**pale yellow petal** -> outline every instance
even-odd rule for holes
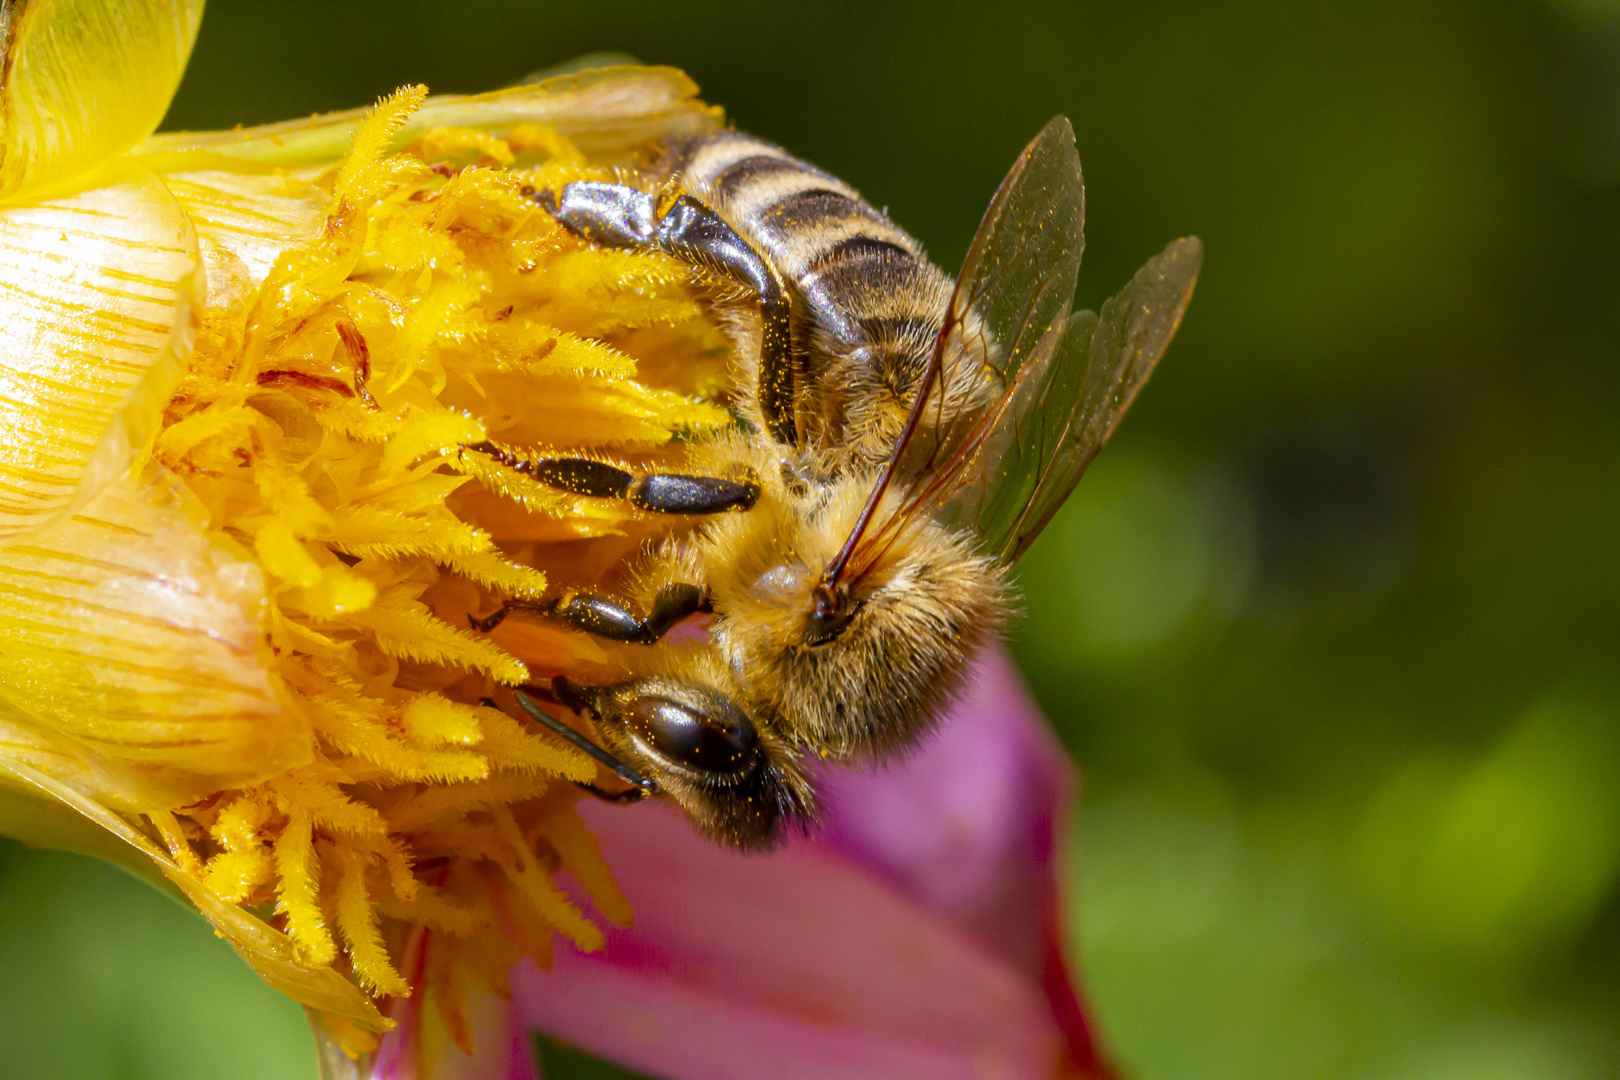
[[[152,860],[64,802],[0,769],[0,833],[34,846],[72,851],[115,861],[164,890],[181,895],[156,867]],[[96,789],[96,778],[83,760],[32,725],[0,700],[0,759],[31,769],[82,794]]]
[[[0,209],[0,393],[0,544],[15,540],[80,506],[98,487],[116,478],[152,437],[193,342],[199,275],[195,237],[176,203],[154,175],[143,173],[104,187],[29,206]]]
[[[27,541],[0,550],[0,627],[6,646],[0,653],[0,697],[38,726],[71,743],[98,774],[104,801],[140,810],[174,807],[218,789],[251,784],[309,759],[312,743],[305,719],[282,700],[270,678],[261,626],[265,587],[256,564],[207,538],[186,514],[190,496],[161,474],[147,483],[130,475],[105,489],[79,513]]]
[[[429,130],[449,126],[504,133],[526,125],[543,125],[562,135],[577,148],[597,158],[622,159],[656,140],[696,134],[720,125],[719,111],[696,100],[697,87],[684,73],[669,67],[625,67],[599,69],[478,95],[445,95],[430,98],[399,130],[389,145],[395,150],[411,144]],[[237,131],[162,134],[148,139],[136,148],[156,168],[205,168],[234,159],[282,164],[301,164],[335,160],[344,154],[370,109],[353,110]]]
[[[76,176],[135,145],[157,128],[179,83],[202,16],[203,0],[33,0],[5,4],[6,19],[0,21],[0,41],[5,45],[4,78],[0,90],[0,198]]]
[[[209,307],[225,310],[245,304],[262,284],[275,261],[285,250],[313,239],[322,225],[328,194],[309,182],[320,169],[290,174],[214,170],[168,174],[162,179],[195,228],[206,274]]]

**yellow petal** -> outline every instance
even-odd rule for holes
[[[196,290],[200,285],[195,238],[181,210],[154,175],[141,173],[103,187],[29,206],[0,209],[0,392],[0,544],[13,541],[64,516],[124,471],[134,453],[151,439],[193,343]]]
[[[216,790],[255,783],[309,759],[311,748],[307,721],[283,701],[269,677],[261,626],[265,587],[256,564],[208,539],[185,514],[190,496],[163,476],[144,483],[130,476],[104,489],[83,511],[31,539],[0,550],[0,630],[7,646],[0,653],[0,696],[36,727],[73,747],[96,776],[98,799],[135,810],[162,809],[189,802]]]
[[[719,125],[719,112],[696,99],[697,87],[685,74],[674,68],[625,66],[599,69],[473,96],[445,95],[431,98],[399,130],[390,143],[391,150],[407,146],[432,128],[455,127],[503,133],[527,125],[542,125],[562,135],[577,148],[602,159],[621,158],[655,140],[695,134]],[[155,168],[205,168],[234,159],[289,165],[331,161],[343,156],[371,109],[356,109],[303,120],[290,121],[237,131],[162,134],[148,139],[135,148]]]
[[[348,943],[352,963],[363,984],[376,993],[403,996],[410,994],[410,987],[392,963],[377,922],[376,911],[367,887],[364,862],[353,850],[346,850],[337,859],[342,871],[336,888],[335,905],[339,929]]]
[[[194,227],[207,277],[209,307],[224,310],[243,305],[252,298],[277,258],[288,249],[312,239],[324,223],[324,210],[330,195],[309,183],[310,177],[296,174],[205,170],[166,174],[162,179]]]
[[[527,680],[528,672],[522,663],[487,640],[438,619],[424,603],[399,596],[392,596],[383,599],[365,611],[348,617],[352,623],[365,627],[375,635],[377,645],[385,654],[401,659],[460,667],[485,673],[504,685],[519,685]]]
[[[77,176],[135,145],[157,128],[178,85],[197,32],[203,9],[203,0],[36,0],[5,6],[10,25],[0,30],[5,52],[0,98],[3,134],[0,138],[0,198]]]
[[[166,891],[180,895],[151,860],[66,803],[0,769],[0,833],[34,846],[69,850],[118,862]],[[94,788],[96,779],[81,757],[45,733],[35,730],[26,718],[0,700],[0,758],[33,769],[80,793]]]

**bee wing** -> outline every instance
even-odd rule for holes
[[[929,372],[919,387],[927,405],[920,422],[895,448],[894,455],[909,480],[940,469],[976,433],[979,416],[962,415],[950,430],[943,421],[945,404],[969,391],[970,367],[980,367],[994,379],[1003,393],[1014,385],[1022,367],[1054,347],[1071,303],[1084,245],[1084,184],[1071,123],[1060,115],[1049,122],[1026,147],[999,186],[975,234],[955,286]]]
[[[945,343],[947,356],[952,345],[982,344],[986,361],[1005,389],[1015,383],[1018,371],[1064,321],[1074,290],[1084,246],[1084,185],[1072,127],[1067,117],[1059,116],[1048,123],[1023,152],[998,189],[970,247],[952,298],[947,333],[955,333],[959,341]]]
[[[969,393],[963,371],[952,372],[951,358],[982,365],[1002,387],[997,400],[1005,400],[1030,362],[1050,356],[1063,332],[1083,250],[1084,186],[1071,123],[1061,115],[1049,122],[1024,150],[999,187],[975,235],[955,287],[940,334],[903,431],[863,513],[828,572],[829,581],[843,576],[855,551],[883,547],[908,520],[937,506],[988,431],[983,410],[946,428],[944,405]],[[887,486],[898,477],[910,493],[904,509],[867,535],[872,516]]]
[[[949,524],[976,530],[985,550],[1010,563],[1021,556],[1064,501],[1117,426],[1177,330],[1193,290],[1201,264],[1202,244],[1195,236],[1176,241],[1148,262],[1122,291],[1103,305],[1100,316],[1085,310],[1069,318],[1061,342],[1037,367],[1031,365],[998,405],[995,423],[972,467],[972,477],[957,490],[941,518]]]

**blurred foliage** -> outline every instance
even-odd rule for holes
[[[314,1077],[314,1044],[303,1012],[269,988],[192,911],[122,869],[83,856],[27,850],[8,840],[0,845],[0,1078],[21,1080],[303,1080]]]
[[[1544,1080],[1620,1074],[1620,684],[1616,680],[1620,379],[1613,314],[1620,305],[1620,12],[1614,0],[1326,5],[1145,0],[1076,4],[782,6],[736,3],[213,0],[169,127],[219,127],[362,103],[408,80],[446,92],[486,89],[594,49],[684,66],[739,123],[846,177],[955,265],[994,186],[1024,141],[1056,111],[1075,119],[1092,212],[1080,300],[1095,305],[1170,237],[1197,231],[1209,250],[1184,332],[1114,443],[1022,567],[1028,605],[1015,647],[1034,688],[1086,771],[1075,908],[1083,970],[1118,1055],[1142,1078]],[[62,1077],[308,1076],[300,1020],[165,899],[89,862],[5,848],[0,883],[0,1075]],[[203,1044],[244,1064],[187,1060]]]

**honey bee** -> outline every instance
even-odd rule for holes
[[[1004,626],[1010,603],[1007,572],[1062,503],[1114,429],[1178,328],[1202,260],[1197,238],[1174,241],[1096,314],[1069,311],[1083,246],[1084,186],[1070,122],[1058,116],[1027,146],[997,190],[955,281],[925,258],[920,244],[840,180],[770,144],[730,130],[664,146],[658,165],[631,182],[578,181],[530,196],[568,229],[594,244],[665,251],[692,266],[695,280],[712,291],[733,335],[739,429],[687,444],[682,473],[642,472],[617,464],[486,442],[465,449],[574,494],[625,499],[644,511],[702,516],[694,527],[637,555],[616,597],[572,590],[541,603],[512,601],[474,626],[487,631],[514,611],[558,620],[612,642],[629,679],[588,687],[560,678],[513,694],[519,709],[591,753],[627,786],[596,794],[618,800],[668,794],[710,838],[741,847],[763,846],[815,819],[815,795],[802,763],[810,757],[869,761],[916,745],[960,687],[972,655]],[[593,742],[541,708],[535,697],[577,713],[595,732]],[[667,633],[694,615],[708,618],[706,636]]]

